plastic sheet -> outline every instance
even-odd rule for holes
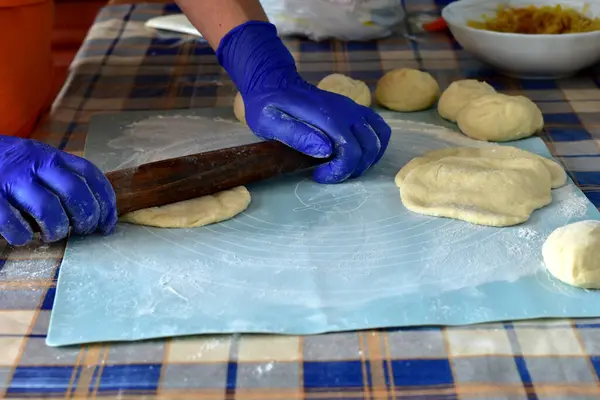
[[[343,40],[355,40],[360,41],[381,38],[391,35],[406,16],[400,0],[262,0],[261,2],[271,22],[277,26],[280,35],[301,35],[317,41],[332,38]]]

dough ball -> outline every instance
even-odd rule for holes
[[[542,254],[547,270],[556,278],[565,283],[573,286],[591,289],[600,289],[600,221],[589,220],[574,223],[558,228],[549,235],[542,247]]]
[[[317,87],[323,90],[339,94],[347,97],[359,104],[370,108],[372,102],[371,93],[369,87],[362,81],[353,79],[345,75],[333,73],[327,76],[318,83]]]
[[[471,79],[464,80],[459,80],[451,83],[445,91],[441,94],[438,104],[438,112],[440,116],[450,121],[455,122],[459,111],[467,104],[473,100],[486,94],[496,93],[495,89],[485,82]]]
[[[235,117],[239,120],[242,124],[247,125],[245,117],[245,107],[243,99],[240,93],[241,92],[238,92],[235,97],[233,105],[233,109]]]
[[[415,111],[427,109],[433,105],[439,97],[440,89],[438,84],[431,74],[415,69],[402,68],[393,70],[388,72],[378,81],[375,92],[375,98],[379,104],[391,110],[400,111]]]
[[[242,186],[210,195],[171,204],[134,211],[121,216],[120,221],[133,224],[165,228],[187,228],[198,227],[223,221],[232,218],[246,209],[250,203],[251,197],[247,189]]]
[[[410,161],[398,173],[395,178],[395,183],[399,187],[401,200],[407,209],[418,214],[457,219],[476,224],[492,226],[511,226],[527,221],[533,211],[549,204],[552,200],[551,189],[563,185],[567,176],[557,163],[516,148],[500,146],[491,146],[487,148],[451,148],[432,151]]]
[[[530,136],[541,130],[544,124],[542,113],[535,103],[523,96],[513,96],[497,93],[484,95],[470,102],[461,109],[457,116],[456,122],[463,133],[472,138],[480,140],[501,142],[515,140]]]

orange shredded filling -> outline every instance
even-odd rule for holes
[[[554,6],[540,6],[542,7],[531,6],[519,8],[512,8],[500,5],[494,17],[490,19],[483,14],[483,21],[478,21],[468,20],[467,25],[473,28],[507,33],[530,34],[561,34],[578,33],[596,31],[600,30],[600,18],[590,18],[584,15],[588,8],[586,5],[581,13],[575,10],[558,5]]]

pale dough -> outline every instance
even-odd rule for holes
[[[391,110],[409,112],[423,110],[432,106],[437,100],[440,94],[440,89],[438,84],[434,77],[429,73],[414,69],[400,68],[388,72],[378,81],[375,92],[375,98],[380,105]]]
[[[235,188],[210,195],[171,204],[134,211],[122,216],[119,221],[133,224],[165,228],[187,228],[198,227],[223,221],[232,218],[246,209],[250,203],[251,197],[247,189],[243,185]]]
[[[591,289],[600,289],[600,221],[589,220],[574,223],[558,228],[549,235],[542,248],[542,254],[548,272],[561,281],[573,286]]]
[[[318,83],[317,88],[342,95],[351,99],[358,104],[368,107],[370,107],[372,102],[371,93],[367,85],[363,82],[341,74],[330,74],[324,78]],[[233,108],[234,114],[238,121],[247,126],[247,124],[245,117],[245,107],[243,99],[239,91],[234,98]]]
[[[368,107],[371,107],[372,99],[370,89],[363,81],[353,79],[345,75],[334,73],[323,78],[317,85],[317,87],[323,90],[342,95],[351,99],[358,104]]]
[[[529,99],[523,96],[513,96],[497,93],[480,96],[466,105],[458,113],[456,121],[460,130],[469,137],[480,140],[501,142],[515,140],[530,136],[542,129],[544,124],[543,116],[540,109]]]
[[[517,148],[501,146],[492,146],[484,148],[450,148],[432,151],[410,161],[396,174],[395,183],[399,188],[402,201],[408,210],[420,214],[457,219],[476,224],[494,226],[508,226],[517,224],[527,221],[533,211],[549,204],[552,200],[551,189],[562,186],[566,181],[566,175],[563,169],[555,162]]]
[[[241,95],[239,91],[234,98],[233,108],[234,114],[238,120],[240,122],[245,125],[247,125],[247,123],[245,117],[245,107],[242,96]]]
[[[485,82],[472,79],[453,81],[442,94],[438,102],[438,112],[441,117],[454,123],[458,114],[461,109],[470,102],[486,94],[496,93],[495,89]]]

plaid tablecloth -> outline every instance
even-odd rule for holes
[[[97,344],[66,348],[46,348],[44,341],[55,292],[56,279],[65,243],[14,249],[0,243],[0,397],[31,397],[90,398],[104,396],[114,398],[225,399],[383,399],[406,398],[453,399],[600,399],[600,320],[505,323],[453,328],[392,329],[302,337],[238,336],[188,338],[121,344]],[[211,50],[203,43],[176,35],[157,35],[143,27],[143,22],[150,17],[177,10],[174,6],[148,5],[107,7],[101,12],[72,68],[72,73],[46,124],[35,137],[77,154],[82,151],[89,117],[95,113],[128,110],[230,106],[235,90],[222,69],[218,66]],[[535,100],[544,112],[547,125],[546,141],[591,200],[600,206],[600,76],[596,69],[562,81],[521,81],[499,76],[463,52],[446,34],[426,35],[410,31],[411,40],[404,36],[368,43],[313,42],[295,39],[287,41],[304,77],[314,82],[334,71],[348,74],[373,86],[384,71],[401,66],[423,68],[435,75],[443,88],[453,80],[469,76],[485,79],[503,92],[522,93]],[[429,0],[407,1],[409,13],[437,13],[437,6]]]

